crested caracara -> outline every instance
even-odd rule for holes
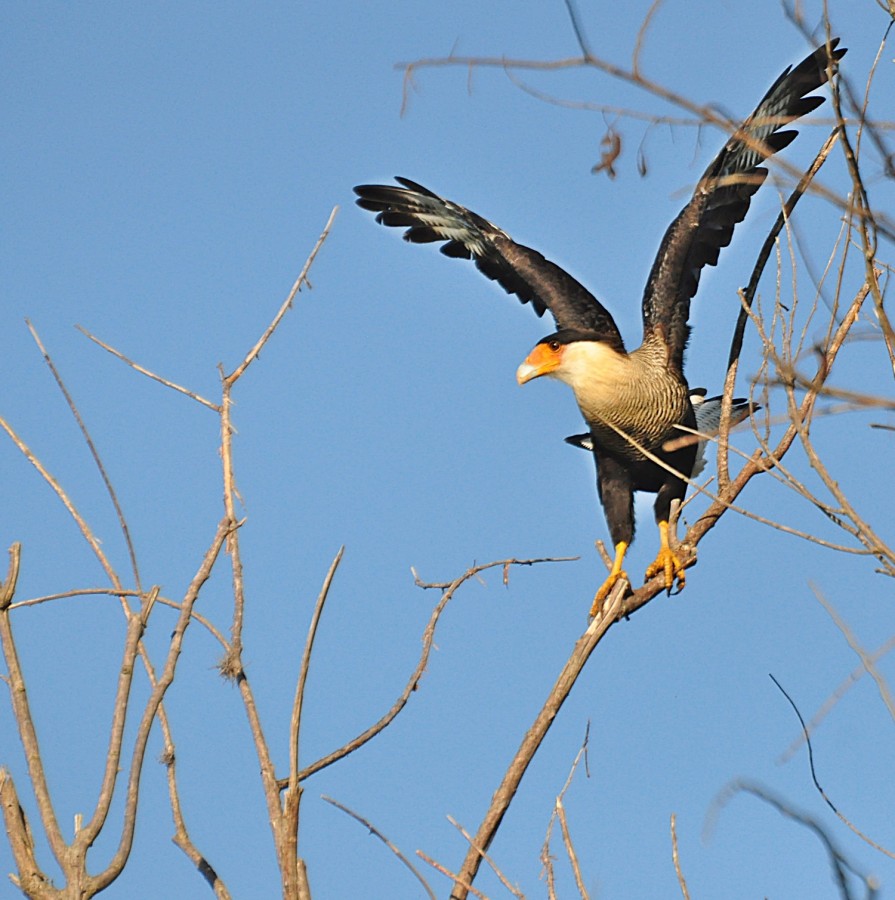
[[[698,441],[677,441],[687,430],[698,430],[698,417],[683,371],[690,302],[696,291],[703,266],[717,264],[720,250],[729,244],[736,224],[744,219],[753,196],[768,174],[760,163],[795,139],[797,131],[780,129],[823,104],[823,97],[808,95],[824,84],[845,52],[835,39],[780,75],[750,116],[706,169],[687,205],[667,229],[647,281],[642,301],[643,341],[629,353],[609,312],[584,286],[537,251],[516,243],[509,235],[479,215],[407,179],[396,178],[400,185],[365,185],[356,187],[358,206],[376,213],[379,224],[405,228],[404,239],[414,243],[444,242],[440,250],[448,256],[473,259],[478,269],[524,303],[530,303],[538,316],[550,310],[558,330],[540,341],[516,371],[519,384],[547,374],[570,385],[590,432],[569,441],[591,450],[597,467],[597,487],[616,554],[609,575],[596,593],[592,616],[618,580],[627,578],[622,565],[634,535],[633,492],[656,492],[655,515],[660,533],[660,551],[646,572],[646,579],[662,574],[667,591],[685,586],[684,564],[669,544],[669,518],[673,500],[682,500],[697,461]],[[739,406],[742,419],[749,406]]]

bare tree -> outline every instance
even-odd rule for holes
[[[571,557],[507,558],[471,566],[451,581],[416,584],[438,594],[424,630],[419,658],[394,703],[356,736],[310,763],[300,759],[305,694],[319,624],[343,554],[341,548],[329,565],[310,615],[289,717],[286,752],[277,753],[270,723],[264,722],[247,665],[243,634],[247,611],[239,497],[234,449],[234,396],[296,300],[334,223],[334,209],[289,293],[264,331],[230,371],[220,370],[220,397],[212,400],[153,371],[92,333],[85,336],[135,371],[219,417],[223,509],[183,597],[174,599],[142,581],[130,528],[98,450],[61,373],[32,326],[31,333],[81,431],[115,509],[131,565],[127,575],[116,569],[88,520],[67,491],[3,417],[0,426],[64,506],[108,579],[105,588],[76,588],[48,596],[19,598],[19,573],[29,562],[26,548],[12,544],[8,571],[0,586],[0,632],[11,705],[37,807],[40,828],[65,883],[54,885],[50,865],[37,857],[34,829],[9,769],[0,769],[0,804],[17,871],[12,881],[29,898],[88,898],[110,886],[124,870],[132,850],[147,748],[154,721],[161,726],[174,840],[218,898],[230,898],[220,861],[212,861],[191,839],[178,785],[176,740],[164,706],[191,625],[205,629],[221,647],[219,672],[236,686],[250,728],[284,897],[310,900],[311,882],[299,845],[302,797],[311,776],[355,753],[392,724],[422,683],[443,611],[463,586],[489,569],[501,570],[505,584],[512,567],[567,561]],[[876,206],[865,172],[867,154],[881,154],[892,178],[884,125],[868,116],[875,68],[859,90],[856,74],[846,71],[833,86],[831,132],[805,173],[777,160],[778,175],[789,178],[791,187],[741,294],[738,319],[732,323],[716,473],[702,481],[691,481],[694,496],[706,498],[708,505],[680,539],[686,566],[695,564],[698,547],[725,515],[739,514],[839,553],[865,555],[883,576],[895,577],[895,550],[883,526],[851,499],[813,437],[812,427],[821,416],[895,407],[890,390],[871,390],[837,380],[840,357],[861,323],[873,332],[872,349],[895,371],[895,334],[885,305],[885,281],[889,268],[879,249],[895,239],[895,222]],[[64,836],[47,775],[12,620],[30,608],[90,593],[117,598],[126,628],[100,786],[91,815],[77,819],[71,840]],[[488,852],[521,783],[593,652],[611,628],[664,592],[664,580],[658,575],[636,589],[621,580],[574,644],[508,765],[475,832],[457,826],[468,848],[458,867],[419,852],[424,861],[448,879],[453,900],[485,895],[474,885],[483,862],[492,868],[509,895],[524,896]],[[579,50],[575,56],[547,62],[456,56],[420,60],[403,66],[406,91],[431,67],[499,68],[526,89],[525,72],[577,68],[602,72],[675,105],[685,117],[673,121],[735,132],[737,124],[647,78],[640,57],[657,3],[644,22],[627,69],[592,52],[574,8],[567,4]],[[798,203],[806,195],[822,198],[830,215],[842,220],[842,231],[819,278],[801,293],[783,289],[790,272],[799,266]],[[757,476],[776,479],[842,533],[838,541],[761,515],[741,503],[742,490]],[[580,896],[587,896],[581,856],[562,800],[586,757],[586,738],[552,810],[542,853],[548,896],[556,896],[551,838],[558,824],[565,856]],[[756,410],[750,421],[758,449],[738,460],[730,441],[730,410],[737,378],[745,364]],[[869,672],[895,717],[887,683],[874,663],[894,646],[891,639],[873,653],[864,649],[828,603],[823,601],[861,662],[852,679]],[[207,580],[225,565],[229,561],[230,604],[228,632],[200,605]],[[367,817],[327,797],[384,841],[430,898],[438,895],[425,873]],[[143,640],[162,605],[177,614],[164,654],[154,659]],[[611,174],[628,151],[616,125],[607,130],[596,171]],[[818,178],[824,166],[833,158],[844,160],[848,186],[838,191]],[[669,853],[683,897],[690,897],[672,815]],[[736,789],[754,794],[802,823],[814,824],[756,785],[740,783]],[[844,854],[825,840],[840,876],[841,896],[850,896]],[[118,849],[100,864],[93,844],[113,830]],[[743,360],[743,337],[749,331],[760,339],[760,358]],[[818,479],[811,485],[788,462],[801,452]],[[141,667],[150,687],[146,701],[135,700],[134,677]],[[110,815],[115,789],[125,792],[124,811],[117,826]],[[881,853],[892,853],[847,820],[847,825]],[[828,710],[829,704],[803,729],[806,740]],[[642,119],[637,110],[613,109],[621,119]],[[775,277],[772,302],[760,290]],[[132,735],[125,727],[129,717],[139,722]]]

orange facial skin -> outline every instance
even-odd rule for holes
[[[565,346],[557,341],[537,344],[517,370],[516,376],[517,382],[521,385],[535,378],[549,374],[561,366]]]

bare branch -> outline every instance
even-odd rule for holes
[[[740,779],[732,782],[717,796],[706,818],[706,835],[712,830],[721,811],[731,799],[740,793],[750,794],[775,808],[780,814],[805,826],[817,836],[827,853],[841,897],[845,900],[853,900],[847,876],[849,871],[856,875],[864,884],[868,900],[872,900],[878,893],[879,885],[875,878],[862,873],[851,863],[817,819],[804,812],[800,811],[762,786],[749,781]]]
[[[837,817],[859,837],[871,846],[890,858],[895,859],[895,854],[889,851],[870,838],[854,825],[838,808],[832,801],[821,786],[817,778],[814,762],[813,749],[804,719],[795,703],[776,678],[771,673],[770,677],[776,686],[791,705],[801,725],[807,746],[810,772],[813,783],[817,791]]]
[[[889,233],[888,226],[880,227],[876,213],[871,206],[867,190],[862,177],[858,161],[858,154],[848,134],[841,106],[840,88],[836,83],[832,86],[832,103],[839,126],[844,154],[853,186],[849,211],[854,208],[863,251],[866,278],[871,289],[875,313],[885,340],[891,366],[895,376],[895,332],[886,312],[876,269],[877,233]],[[859,124],[857,135],[859,149],[862,128]],[[868,81],[867,93],[873,77],[872,71]],[[828,45],[831,37],[827,34]]]
[[[34,851],[34,842],[29,823],[21,804],[11,775],[5,768],[0,768],[0,801],[7,835],[18,872],[18,876],[10,876],[13,883],[29,897],[38,900],[55,897],[58,893],[38,865]]]
[[[506,890],[519,900],[524,900],[524,895],[519,888],[511,884],[509,880],[504,874],[491,857],[481,848],[476,846],[473,838],[452,816],[448,816],[448,821],[460,832],[463,837],[470,845],[488,864]]]
[[[625,583],[620,581],[609,595],[602,610],[598,612],[577,642],[533,724],[526,734],[492,799],[490,806],[459,871],[451,896],[453,900],[464,900],[481,864],[482,854],[490,845],[528,767],[589,657],[609,628],[623,614]],[[649,592],[651,586],[647,585],[634,595]],[[653,596],[661,590],[656,584]]]
[[[159,589],[155,587],[144,599],[141,615],[129,613],[125,644],[116,692],[105,769],[96,808],[89,822],[77,831],[73,845],[82,859],[99,834],[104,824],[110,808],[115,787],[118,778],[124,731],[134,670],[139,644],[145,630],[148,614],[154,604]],[[133,808],[134,818],[137,811]]]
[[[0,416],[0,426],[7,434],[20,451],[44,479],[60,500],[73,519],[111,582],[116,588],[122,586],[121,581],[101,547],[100,543],[85,519],[81,515],[61,485],[7,422]]]
[[[812,717],[799,735],[778,758],[779,762],[784,763],[795,754],[804,742],[806,737],[813,733],[846,693],[851,689],[868,670],[862,662],[853,670],[831,694]],[[880,659],[895,649],[895,636],[892,636],[878,648],[867,656],[873,665]]]
[[[12,603],[12,599],[16,591],[20,566],[21,554],[21,543],[15,542],[8,551],[10,559],[6,577],[0,585],[0,611],[5,611],[11,608]]]
[[[315,605],[301,662],[299,678],[297,684],[291,719],[289,748],[290,752],[290,762],[289,791],[296,791],[299,785],[298,768],[299,736],[305,687],[309,671],[311,655],[320,619],[334,576],[344,554],[344,545],[337,553],[328,571]]]
[[[231,900],[231,896],[225,884],[209,861],[198,849],[189,834],[181,804],[177,781],[176,750],[171,733],[170,726],[164,705],[159,705],[158,718],[162,730],[165,748],[162,759],[165,764],[169,798],[175,829],[172,841],[185,854],[212,889],[217,900]],[[193,617],[197,618],[194,612]]]
[[[740,293],[741,307],[732,338],[724,387],[718,451],[718,469],[719,487],[723,492],[730,480],[728,461],[728,440],[733,393],[747,320],[763,273],[778,236],[801,198],[828,157],[837,141],[838,131],[834,131],[827,139],[787,200],[765,240],[760,250],[746,289]]]
[[[632,72],[636,77],[641,77],[640,66],[640,59],[647,33],[654,17],[662,4],[663,0],[654,0],[644,17],[636,38],[634,50],[632,56]]]
[[[15,722],[23,748],[32,788],[34,792],[45,833],[51,849],[59,865],[66,869],[66,847],[53,805],[40,750],[39,743],[27,695],[26,684],[13,634],[9,613],[9,604],[16,588],[21,554],[21,544],[15,543],[9,548],[10,564],[0,595],[0,642],[9,675],[8,683]],[[24,853],[31,839],[20,833],[18,840],[19,850]],[[28,852],[27,857],[33,857],[33,852]]]
[[[129,856],[135,827],[142,766],[152,724],[167,690],[173,682],[186,631],[189,625],[193,606],[198,599],[201,590],[211,573],[220,552],[232,528],[230,521],[225,517],[219,522],[214,538],[186,592],[177,622],[171,637],[164,669],[153,687],[138,725],[131,757],[125,801],[123,828],[118,848],[105,870],[92,878],[97,892],[107,886],[118,877]],[[93,832],[100,810],[98,809],[93,823],[75,836],[75,847],[84,855],[95,839]],[[141,620],[140,634],[142,634],[142,619],[134,615],[134,620]],[[126,706],[126,696],[122,702]]]
[[[423,634],[423,648],[418,663],[401,694],[386,714],[373,725],[349,742],[299,772],[298,779],[302,781],[352,752],[370,740],[386,728],[405,707],[410,697],[417,689],[427,666],[434,640],[436,627],[445,608],[461,585],[481,572],[491,568],[518,565],[528,566],[544,562],[566,561],[573,558],[542,558],[544,559],[520,560],[514,559],[500,560],[472,567],[452,582],[441,584],[425,584],[415,577],[417,585],[426,588],[442,588],[444,592],[441,598],[434,608]],[[279,783],[282,790],[288,783],[284,781]]]
[[[421,884],[431,900],[435,900],[436,895],[419,871],[392,841],[388,838],[366,819],[335,799],[326,795],[322,795],[321,799],[339,809],[368,829],[370,833],[381,840],[413,874]]]
[[[579,862],[571,837],[568,825],[562,798],[558,796],[555,806],[556,811],[560,824],[564,844],[570,863],[578,890],[582,900],[589,900],[589,895],[584,885]]]
[[[473,886],[471,882],[462,880],[458,874],[453,872],[443,865],[430,857],[421,850],[416,850],[417,855],[436,870],[462,886],[464,890],[472,893],[473,895],[481,900],[489,900],[486,894]]]
[[[672,845],[672,859],[678,881],[684,900],[690,900],[690,894],[680,865],[676,827],[676,815],[672,812],[670,820],[670,829]]]
[[[329,234],[339,207],[335,206],[329,216],[323,230],[285,300],[277,313],[262,335],[233,372],[224,379],[226,384],[232,385],[239,379],[251,363],[259,356],[261,351],[275,331],[286,314],[291,307],[294,299],[303,285],[311,286],[307,276],[313,263]]]
[[[204,398],[197,393],[165,378],[156,374],[132,360],[116,349],[104,342],[81,326],[76,324],[77,329],[90,340],[141,374],[167,387],[192,399],[202,405],[216,412],[220,412],[219,406]]]
[[[585,900],[588,896],[581,873],[579,861],[569,831],[563,804],[563,799],[570,786],[578,766],[582,759],[586,759],[591,724],[588,722],[583,742],[573,762],[565,782],[556,799],[553,812],[549,820],[546,834],[540,857],[547,877],[549,898],[556,900],[555,882],[550,845],[554,822],[559,821],[566,851],[580,895]]]
[[[226,652],[219,665],[220,673],[227,679],[237,678],[242,670],[242,636],[245,602],[244,582],[238,530],[234,529],[227,543],[227,551],[231,565],[233,600],[233,611],[230,633],[230,640]],[[237,523],[236,505],[237,493],[233,455],[233,437],[235,430],[232,421],[232,382],[225,377],[221,368],[222,388],[222,398],[220,414],[221,444],[220,448],[225,512],[231,523]],[[255,738],[260,737],[260,731]]]
[[[335,574],[344,552],[344,546],[339,549],[329,568],[315,605],[302,657],[300,671],[293,704],[289,735],[289,778],[283,801],[282,815],[277,822],[277,826],[284,853],[297,857],[297,847],[300,805],[302,790],[298,777],[299,741],[305,687],[309,671],[312,651],[321,615]]]
[[[396,68],[404,71],[404,91],[402,99],[402,113],[407,107],[409,87],[413,84],[413,76],[418,69],[451,67],[478,68],[499,68],[510,74],[513,70],[556,71],[577,68],[591,68],[638,87],[649,93],[697,116],[705,124],[711,124],[731,134],[737,133],[740,122],[726,119],[710,106],[699,104],[657,82],[643,76],[639,71],[626,69],[586,51],[585,55],[545,61],[505,57],[467,56],[429,57],[396,64]],[[816,182],[813,187],[814,193],[841,209],[852,209],[849,198]],[[874,212],[875,231],[895,242],[895,224],[888,217]],[[770,164],[797,181],[803,173],[785,159],[774,157]],[[867,208],[863,206],[855,211],[860,216],[867,215]],[[838,115],[834,121],[840,127],[844,120]]]
[[[139,571],[136,554],[126,519],[114,488],[94,442],[78,409],[59,372],[44,346],[36,330],[30,321],[26,319],[26,324],[57,384],[75,420],[102,479],[103,483],[115,510],[128,552],[137,589],[141,591]]]

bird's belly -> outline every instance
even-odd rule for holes
[[[588,419],[592,436],[596,445],[618,457],[633,462],[644,463],[657,468],[656,464],[650,460],[650,455],[664,457],[663,445],[676,434],[681,435],[671,424],[661,423],[664,427],[638,427],[638,423],[629,419],[613,420],[606,417],[600,420]]]
[[[682,471],[688,460],[691,468],[695,449],[693,445],[683,448],[683,452],[667,450],[666,445],[685,434],[677,425],[695,428],[695,418],[686,387],[678,382],[662,384],[658,379],[646,388],[635,386],[630,390],[620,390],[599,404],[587,406],[581,404],[581,410],[589,425],[596,447],[634,465],[638,482],[657,486],[667,479],[669,472],[650,457],[656,457]],[[657,490],[659,487],[643,486],[640,490]]]

